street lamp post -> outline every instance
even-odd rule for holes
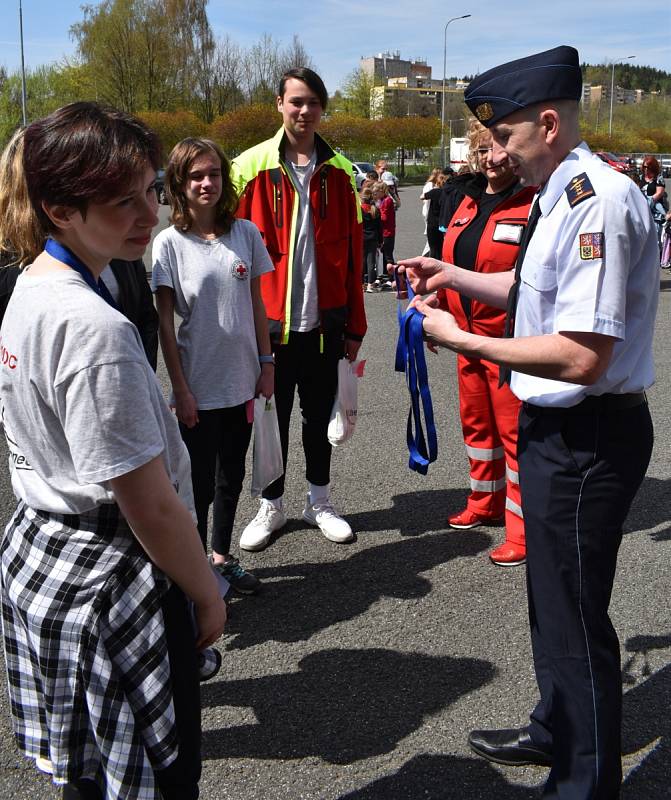
[[[22,118],[24,128],[27,124],[27,99],[24,57],[23,28],[22,17],[22,2],[19,0],[19,14],[20,36],[21,64],[22,86]]]
[[[448,20],[444,27],[443,70],[441,109],[441,163],[442,167],[445,167],[445,141],[444,134],[445,112],[446,73],[446,46],[447,28],[451,22],[461,19],[469,18],[472,14],[466,14]]]
[[[616,63],[625,60],[629,60],[637,57],[634,55],[620,57],[614,60],[612,64],[611,87],[610,103],[609,126],[609,138],[611,138],[612,130],[613,104],[614,92],[614,79],[615,67]]]

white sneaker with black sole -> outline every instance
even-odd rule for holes
[[[258,551],[264,549],[269,543],[272,533],[282,528],[287,523],[287,517],[284,511],[280,508],[275,507],[271,501],[262,498],[259,510],[253,520],[246,526],[241,535],[239,547],[248,551]]]
[[[354,537],[351,527],[335,510],[329,499],[311,504],[309,494],[306,500],[306,506],[301,517],[309,524],[319,528],[325,537],[334,543],[343,543],[351,541]]]

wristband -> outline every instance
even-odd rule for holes
[[[273,354],[269,354],[267,355],[259,355],[259,364],[270,364],[275,365],[275,358]]]

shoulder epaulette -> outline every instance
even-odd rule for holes
[[[577,176],[573,177],[565,189],[569,205],[572,208],[584,200],[588,199],[596,194],[587,174],[583,172]]]

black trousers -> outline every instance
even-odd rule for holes
[[[198,783],[201,775],[201,719],[199,679],[193,627],[185,596],[174,584],[162,599],[162,605],[171,673],[174,707],[179,740],[179,752],[177,758],[167,768],[155,772],[155,779],[164,800],[197,800],[199,793]],[[84,779],[64,786],[62,794],[63,800],[103,800],[103,796],[95,782]]]
[[[395,240],[395,235],[390,236],[384,236],[383,239],[382,250],[383,254],[384,266],[383,279],[387,279],[391,280],[387,272],[387,265],[390,263],[395,264],[394,252]]]
[[[377,271],[377,252],[378,248],[376,242],[369,242],[365,241],[363,246],[364,250],[364,265],[365,273],[364,280],[371,284],[375,282],[378,278]]]
[[[527,580],[532,646],[540,699],[531,715],[530,734],[539,744],[553,747],[553,763],[543,797],[577,800],[611,800],[618,797],[621,780],[621,675],[618,639],[608,613],[623,523],[648,466],[653,442],[652,425],[647,404],[624,410],[550,414],[525,404],[521,410],[518,452],[521,491],[527,540]]]
[[[180,423],[180,431],[189,453],[191,461],[191,472],[198,528],[205,551],[207,547],[208,514],[210,505],[214,502],[213,512],[212,549],[222,556],[230,553],[231,539],[237,507],[245,475],[245,459],[251,436],[252,426],[247,420],[245,404],[227,408],[198,411],[199,421],[192,429]]]
[[[343,354],[343,339],[341,335],[325,334],[323,338],[323,352],[320,352],[320,334],[318,328],[305,333],[291,331],[287,345],[273,345],[276,360],[275,373],[275,396],[284,467],[287,465],[289,428],[295,393],[297,388],[303,421],[302,428],[302,440],[305,457],[307,482],[320,486],[330,483],[330,468],[332,448],[327,437],[328,424],[336,394],[338,362]],[[276,499],[284,494],[285,478],[284,474],[263,491],[262,496],[267,499]]]

